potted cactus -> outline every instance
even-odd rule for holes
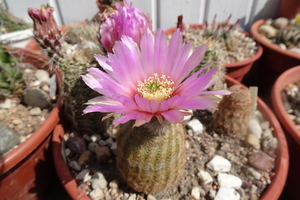
[[[257,73],[261,74],[264,77],[268,77],[263,81],[259,81],[259,86],[263,89],[270,94],[273,85],[278,76],[286,70],[297,65],[299,65],[300,61],[299,46],[299,16],[290,20],[286,18],[282,17],[275,19],[262,19],[255,22],[251,27],[251,33],[256,41],[264,48],[264,52],[260,60],[260,66],[257,70]]]
[[[19,18],[16,17],[10,13],[8,9],[7,9],[3,6],[3,2],[0,2],[0,9],[1,23],[0,42],[3,44],[8,45],[21,46],[23,41],[30,38],[32,35],[32,25]]]
[[[1,117],[0,121],[1,131],[1,141],[0,145],[1,151],[0,165],[1,171],[0,175],[1,183],[0,194],[3,199],[17,199],[21,196],[26,199],[40,199],[44,194],[45,189],[49,186],[53,174],[55,173],[53,169],[53,161],[51,157],[51,151],[49,147],[54,126],[56,126],[60,119],[61,103],[61,77],[59,71],[54,69],[52,65],[48,64],[47,60],[30,51],[23,49],[10,49],[1,45],[0,50],[0,91]],[[55,101],[45,101],[44,97],[50,100],[51,93],[41,89],[42,86],[37,81],[34,87],[32,83],[33,77],[28,74],[33,72],[45,74],[46,70],[52,75],[52,81],[55,76],[57,81],[50,87],[52,92],[57,87],[57,93],[54,92]],[[46,107],[41,106],[40,102],[47,102],[53,104]],[[35,96],[32,102],[27,98]],[[47,87],[47,80],[42,84]]]
[[[159,28],[154,35],[148,25],[149,20],[139,10],[133,9],[126,2],[123,7],[119,7],[117,14],[113,14],[100,27],[100,41],[109,53],[105,55],[97,55],[96,59],[102,68],[96,67],[89,68],[87,74],[82,75],[83,81],[99,94],[85,103],[84,115],[89,115],[95,112],[106,113],[103,117],[97,118],[97,122],[114,118],[110,122],[118,126],[110,131],[111,125],[105,133],[85,134],[65,124],[57,126],[53,140],[53,153],[57,172],[65,188],[73,199],[94,199],[122,197],[127,198],[153,198],[153,193],[158,193],[156,198],[162,199],[162,195],[172,196],[174,183],[177,193],[174,198],[179,199],[178,195],[184,195],[188,198],[200,198],[196,191],[201,192],[197,174],[198,168],[213,171],[214,183],[205,183],[211,192],[202,195],[211,195],[212,199],[221,193],[225,187],[219,190],[216,176],[217,172],[205,166],[214,156],[216,152],[213,146],[205,146],[214,137],[220,137],[219,141],[223,141],[223,134],[204,134],[206,138],[202,138],[199,132],[197,136],[193,130],[186,134],[186,129],[182,122],[186,115],[191,115],[191,110],[200,109],[193,118],[205,118],[210,116],[208,109],[216,107],[220,96],[229,94],[228,90],[220,89],[207,91],[220,77],[214,75],[219,69],[207,65],[190,74],[205,56],[206,45],[199,46],[192,53],[191,46],[184,43],[180,31],[175,31],[169,44],[163,31]],[[247,176],[252,176],[249,171],[256,172],[270,181],[274,171],[269,171],[273,164],[276,165],[274,177],[265,194],[266,199],[277,199],[283,187],[287,172],[286,164],[283,160],[288,160],[285,140],[280,127],[271,112],[262,102],[258,100],[259,108],[274,129],[273,133],[277,140],[271,134],[271,128],[262,140],[271,142],[268,147],[269,155],[260,152],[255,154],[257,145],[246,144],[243,150],[235,150],[249,153],[240,155],[244,165],[248,160],[247,156],[253,155],[250,159],[255,161],[258,155],[260,161],[262,154],[267,164],[260,169],[247,171]],[[252,181],[258,191],[258,196],[267,185],[252,177],[251,182],[245,181],[245,190],[250,190]],[[252,95],[246,94],[247,103],[245,107],[245,119],[249,119],[249,98]],[[188,190],[183,187],[188,182],[191,186],[199,186]],[[236,194],[236,190],[231,186],[229,190],[232,194]],[[243,141],[232,136],[230,141]],[[240,84],[227,77],[230,83]],[[237,119],[232,120],[247,122],[247,120]],[[192,157],[195,150],[199,155]],[[204,181],[200,171],[201,183]],[[192,181],[188,181],[192,177],[197,179]],[[275,147],[278,139],[279,148]],[[196,149],[203,144],[203,149]],[[183,194],[178,194],[179,187]],[[241,173],[246,169],[240,167]],[[131,27],[139,27],[138,31]],[[120,23],[124,26],[114,26]],[[200,144],[196,141],[206,141]],[[276,154],[278,159],[273,161]],[[191,166],[192,172],[187,171]],[[237,97],[245,93],[238,93]],[[225,144],[215,145],[219,147]],[[101,173],[98,168],[103,169]],[[275,153],[279,149],[279,154]]]
[[[209,49],[208,50],[215,53],[210,55],[212,60],[220,60],[219,65],[225,66],[228,75],[232,77],[241,82],[245,74],[247,74],[251,68],[254,62],[259,59],[263,51],[261,46],[256,44],[247,32],[238,29],[238,25],[239,21],[233,24],[230,23],[231,16],[225,21],[219,24],[216,20],[216,14],[212,24],[195,24],[187,25],[183,24],[182,20],[183,16],[179,16],[177,26],[182,31],[184,39],[187,42],[191,41],[194,49],[201,44],[207,44]],[[166,34],[169,34],[175,31],[177,29],[174,27],[166,30]]]

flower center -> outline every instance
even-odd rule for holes
[[[157,101],[158,102],[168,99],[172,94],[174,90],[174,83],[171,78],[166,76],[167,75],[163,75],[159,77],[157,73],[154,73],[154,75],[146,79],[142,82],[138,80],[138,86],[137,90],[140,96],[148,100],[148,101],[153,100]]]

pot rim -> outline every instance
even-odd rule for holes
[[[300,65],[298,65],[287,70],[278,77],[274,84],[272,88],[271,94],[271,98],[272,102],[275,112],[283,126],[292,136],[296,141],[299,145],[300,143],[300,131],[296,126],[294,122],[292,121],[288,115],[283,103],[281,93],[288,84],[293,83],[300,81],[300,75],[299,77],[300,71]]]
[[[260,44],[265,48],[268,48],[274,51],[285,55],[293,58],[298,59],[300,60],[300,54],[286,50],[285,50],[281,48],[277,45],[272,43],[265,39],[258,33],[258,28],[267,20],[265,19],[261,19],[257,21],[251,26],[250,31],[252,35],[253,38]]]

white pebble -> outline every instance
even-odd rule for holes
[[[99,200],[104,198],[104,193],[101,189],[97,188],[98,189],[95,189],[89,193],[89,195],[91,198],[91,199],[95,200]]]
[[[71,161],[69,164],[71,168],[75,170],[75,171],[79,171],[81,168],[81,167],[78,163],[77,161]]]
[[[1,104],[0,103],[0,108],[3,108],[8,109],[12,107],[12,100],[7,98],[6,98],[4,102]]]
[[[92,184],[92,188],[95,189],[97,188],[104,189],[106,188],[108,184],[105,178],[102,173],[98,172],[96,173],[92,176],[92,181],[91,179]]]
[[[191,192],[192,197],[197,200],[200,200],[200,191],[201,191],[199,187],[193,187],[192,191]]]
[[[200,170],[198,174],[197,174],[199,178],[200,178],[204,185],[205,184],[209,184],[213,182],[212,176],[206,171],[202,170]]]
[[[94,142],[92,142],[88,144],[88,148],[91,152],[95,152],[98,147],[99,147],[98,143]]]
[[[220,187],[214,199],[215,200],[239,200],[240,198],[240,194],[232,188],[222,187]]]
[[[251,167],[248,168],[248,169],[251,174],[252,174],[255,179],[260,180],[261,176],[261,173],[260,173],[253,168]]]
[[[242,180],[238,177],[230,174],[223,173],[219,173],[218,178],[217,177],[218,181],[218,182],[221,188],[222,187],[228,187],[236,189],[239,189],[240,188],[242,184]]]
[[[34,116],[40,115],[42,112],[41,108],[39,107],[35,107],[31,109],[30,110],[30,114]]]
[[[261,138],[262,130],[261,126],[258,120],[254,118],[253,118],[251,119],[250,120],[248,126],[248,134],[253,134],[259,139]]]
[[[230,171],[231,165],[230,161],[218,155],[215,155],[206,165],[208,168],[216,172],[228,172]]]
[[[50,78],[49,73],[45,70],[37,70],[35,73],[36,78],[41,82],[45,82],[48,83],[50,82]]]
[[[201,122],[197,119],[194,119],[190,121],[187,123],[187,127],[188,125],[193,131],[195,135],[198,135],[202,133],[203,131],[203,126]]]
[[[81,171],[76,177],[77,180],[83,180],[81,181],[86,182],[91,179],[91,176],[89,174],[90,170],[89,169],[85,169]]]
[[[92,134],[94,135],[90,135],[92,136],[90,137],[92,142],[97,142],[101,139],[101,135],[97,134]]]
[[[136,200],[137,198],[136,199],[136,194],[133,194],[129,196],[128,200]]]
[[[147,194],[147,200],[156,200],[156,199],[153,195],[149,194],[148,196]]]

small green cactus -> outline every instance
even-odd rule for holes
[[[18,96],[22,95],[22,91],[25,85],[24,82],[22,75],[22,71],[18,65],[19,61],[19,60],[9,53],[9,51],[4,48],[0,42],[0,96],[4,96],[4,97],[12,95]]]
[[[220,103],[218,105],[218,110],[214,111],[211,124],[213,131],[219,134],[227,135],[234,138],[236,137],[239,138],[244,137],[247,133],[248,124],[252,113],[252,105],[251,94],[248,88],[244,86],[240,85],[232,85],[229,89],[232,93],[229,95],[224,96]]]
[[[275,42],[277,44],[285,44],[288,49],[295,47],[299,48],[300,46],[300,24],[299,22],[297,23],[288,25],[288,26],[283,29],[279,30],[276,35]]]
[[[134,122],[129,122],[129,123],[121,125],[117,134],[117,162],[118,168],[123,178],[129,186],[136,191],[145,193],[146,194],[154,194],[164,190],[166,188],[176,182],[180,176],[184,168],[185,162],[185,130],[182,124],[165,124],[163,133],[156,133],[160,130],[153,130],[154,125],[150,131],[147,127],[151,127],[152,121],[149,126],[144,125],[140,127],[132,128]]]
[[[36,39],[40,46],[45,49],[48,55],[55,66],[62,70],[63,74],[64,108],[64,113],[65,119],[69,122],[71,126],[70,128],[80,134],[87,134],[104,133],[106,129],[107,119],[104,123],[100,121],[104,114],[100,113],[94,113],[87,115],[82,115],[82,113],[85,108],[85,103],[90,99],[99,96],[99,94],[87,86],[82,80],[81,75],[86,74],[86,70],[91,67],[100,67],[94,58],[94,54],[99,54],[106,55],[104,48],[99,42],[97,38],[97,33],[100,26],[100,22],[75,23],[68,25],[64,33],[62,34],[52,15],[54,8],[47,6],[41,6],[41,9],[28,9],[28,13],[34,22],[35,33]],[[48,41],[55,41],[50,44]],[[38,24],[43,20],[44,20],[42,24]]]

